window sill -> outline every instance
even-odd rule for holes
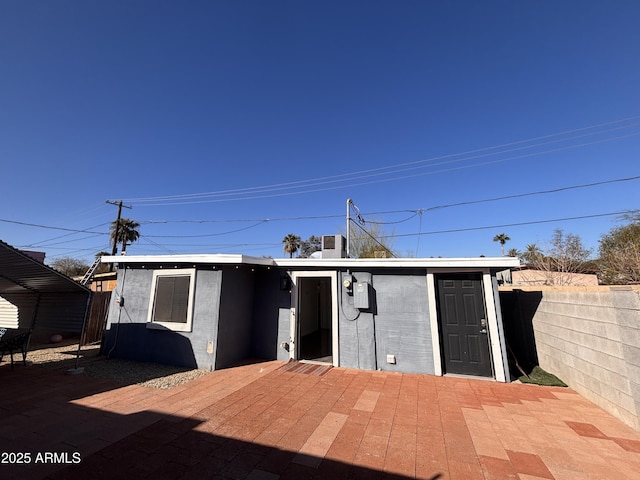
[[[155,322],[147,322],[146,327],[147,329],[167,331],[184,332],[191,332],[191,325],[187,324],[175,324]]]

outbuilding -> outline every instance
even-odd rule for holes
[[[103,262],[117,263],[117,282],[110,307],[104,349],[111,356],[214,370],[226,367],[248,358],[308,361],[353,368],[439,375],[467,375],[505,381],[510,379],[496,277],[496,271],[519,266],[518,258],[409,258],[353,259],[349,258],[283,259],[211,254],[205,255],[104,256]]]

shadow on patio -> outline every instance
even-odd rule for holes
[[[640,461],[640,435],[569,389],[543,387],[452,378],[333,368],[321,376],[286,371],[282,362],[270,361],[216,371],[174,388],[161,390],[80,375],[65,375],[63,369],[0,366],[3,395],[0,399],[0,449],[4,452],[30,452],[30,465],[0,465],[2,479],[146,478],[161,479],[214,478],[246,479],[327,478],[417,478],[428,479],[553,478],[602,476],[606,478],[634,478]],[[72,462],[79,454],[80,464],[36,464],[37,453],[66,453]]]

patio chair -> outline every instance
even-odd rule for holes
[[[0,362],[1,362],[5,354],[9,352],[11,359],[11,368],[14,369],[14,362],[13,353],[19,351],[22,353],[23,363],[26,367],[26,358],[29,339],[32,332],[30,330],[4,339],[4,334],[6,331],[0,336]]]

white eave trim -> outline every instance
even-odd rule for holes
[[[371,267],[394,268],[481,268],[502,269],[517,268],[520,264],[518,258],[510,257],[476,257],[472,258],[398,258],[376,259],[274,259],[274,263],[278,266],[291,268],[310,267],[332,267],[355,268]]]
[[[185,255],[139,255],[105,256],[101,259],[103,263],[136,264],[216,264],[277,266],[294,269],[303,268],[426,268],[478,268],[503,269],[516,268],[520,266],[519,259],[514,257],[482,257],[460,258],[397,258],[375,259],[346,259],[342,258],[334,259],[278,259],[227,254],[189,254]]]
[[[271,266],[274,265],[273,259],[262,257],[254,257],[242,255],[214,254],[187,254],[185,255],[133,255],[105,256],[101,257],[102,263],[135,264],[167,264],[171,263],[176,264],[233,264],[238,265],[242,264]]]

